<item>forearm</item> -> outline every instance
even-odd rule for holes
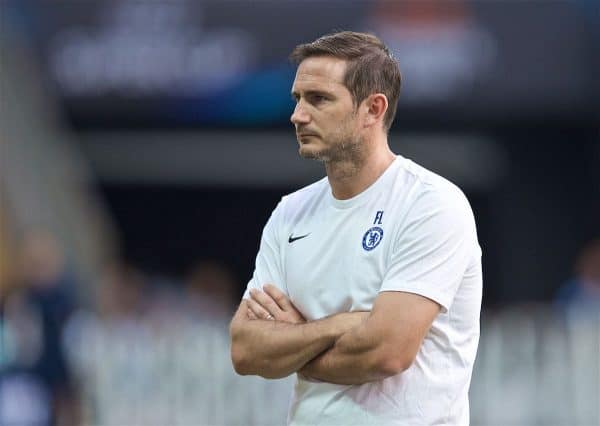
[[[337,340],[333,346],[305,365],[298,373],[330,383],[354,385],[383,379],[397,373],[396,367],[387,364],[385,353],[386,349],[379,341],[369,337],[368,327],[364,324],[345,333]]]
[[[240,374],[250,374],[259,375],[266,378],[281,378],[295,372],[316,356],[332,346],[337,338],[350,328],[357,325],[357,318],[352,314],[346,313],[329,317],[321,320],[297,324],[268,320],[246,320],[242,318],[234,319],[231,328],[232,357],[236,371]]]
[[[278,321],[264,320],[252,320],[246,322],[232,333],[232,355],[237,372],[244,375],[249,374],[259,375],[268,378],[279,378],[287,376],[296,371],[310,360],[331,346],[337,337],[333,327],[326,321],[313,322],[301,324],[292,324]]]

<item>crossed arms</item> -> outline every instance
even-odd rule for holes
[[[371,312],[352,312],[338,314],[314,321],[307,321],[284,294],[273,285],[266,285],[262,291],[252,290],[250,299],[243,300],[230,325],[232,363],[237,373],[244,375],[259,375],[266,378],[281,378],[296,372],[305,376],[336,384],[360,384],[385,378],[402,372],[412,364],[426,334],[440,309],[440,305],[430,299],[416,294],[403,292],[381,292],[375,301]]]

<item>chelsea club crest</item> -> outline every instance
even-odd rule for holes
[[[362,245],[364,250],[369,251],[377,247],[381,241],[383,237],[383,229],[379,227],[371,227],[364,235],[362,241]]]

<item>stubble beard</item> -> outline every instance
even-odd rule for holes
[[[350,128],[349,123],[343,123],[333,135],[324,141],[327,147],[319,151],[304,150],[300,149],[300,154],[303,158],[315,160],[323,162],[329,174],[331,172],[344,177],[349,177],[356,174],[365,161],[366,156],[364,139],[361,135],[356,135]]]

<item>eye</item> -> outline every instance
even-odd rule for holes
[[[317,104],[323,102],[327,100],[327,97],[323,95],[314,94],[316,95],[311,96],[311,102],[315,104]]]

